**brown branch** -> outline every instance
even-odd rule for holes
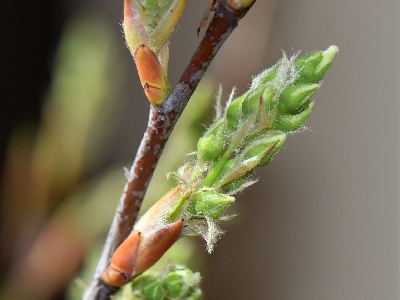
[[[108,286],[101,280],[102,273],[109,264],[112,255],[116,249],[129,234],[132,229],[138,215],[143,198],[159,158],[173,128],[186,105],[212,60],[224,42],[237,25],[238,21],[245,15],[249,8],[238,10],[233,9],[225,1],[220,1],[212,20],[203,38],[179,81],[165,102],[159,106],[150,106],[150,112],[148,126],[140,145],[117,209],[93,278],[84,295],[84,299],[89,300],[95,299],[100,300],[108,299],[119,289]]]

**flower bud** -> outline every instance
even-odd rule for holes
[[[250,89],[251,91],[256,90],[265,86],[266,84],[270,83],[275,80],[278,72],[279,67],[279,63],[278,63],[273,66],[269,68],[264,70],[252,79],[251,87]]]
[[[297,129],[304,124],[304,123],[311,113],[314,107],[314,101],[313,101],[309,103],[309,104],[304,110],[299,113],[295,115],[284,114],[279,116],[275,121],[272,126],[273,129],[287,132],[289,131],[293,131]]]
[[[278,109],[280,113],[285,114],[296,114],[302,110],[307,102],[314,94],[319,86],[318,84],[296,84],[285,89],[281,94],[279,100]]]
[[[244,159],[248,159],[262,155],[265,155],[259,162],[258,166],[266,165],[270,160],[275,153],[283,146],[287,137],[287,133],[276,133],[274,134],[268,135],[257,139],[248,144],[248,146],[243,150],[244,154]],[[267,154],[264,153],[267,151]],[[269,148],[274,147],[271,149]]]
[[[181,186],[179,185],[165,195],[157,202],[142,216],[132,232],[128,237],[116,250],[111,259],[111,264],[106,269],[103,274],[103,281],[110,286],[121,286],[132,280],[132,278],[140,274],[145,271],[160,259],[163,254],[179,239],[183,228],[183,219],[178,219],[182,213],[185,196],[180,194]]]
[[[159,300],[164,300],[165,298],[166,289],[165,288],[160,280],[155,278],[149,278],[149,279],[145,281],[142,283],[142,287],[144,299]]]
[[[250,154],[250,147],[246,147],[242,154],[235,158],[228,160],[225,165],[217,176],[212,185],[214,187],[220,187],[226,185],[226,184],[243,176],[254,169],[267,155],[271,153],[278,142],[277,140],[275,143],[266,148],[261,152],[254,153],[254,156],[246,155],[248,151]]]
[[[243,118],[246,118],[251,115],[254,111],[255,110],[259,108],[260,104],[260,97],[264,104],[264,108],[263,109],[267,110],[271,101],[273,97],[273,91],[272,86],[268,85],[262,90],[257,94],[249,93],[249,94],[243,102],[242,105],[242,112]]]
[[[183,227],[183,218],[174,223],[162,227],[155,228],[148,232],[140,232],[137,230],[133,230],[126,240],[117,248],[111,259],[111,263],[104,272],[102,278],[105,283],[111,286],[121,286],[129,282],[136,276],[142,273],[155,264],[168,249],[177,241],[181,234]]]
[[[221,187],[221,189],[225,191],[229,191],[238,189],[249,180],[250,179],[248,179],[251,174],[251,172],[249,172],[244,175],[243,176],[229,182]]]
[[[146,1],[144,5],[141,0],[124,0],[124,27],[125,37],[132,55],[141,44],[145,44],[158,54],[160,50],[166,42],[173,29],[180,17],[186,4],[186,0],[174,0],[152,1]]]
[[[225,119],[221,119],[214,123],[204,134],[199,140],[197,144],[197,151],[198,155],[203,162],[208,162],[216,158],[221,155],[224,148],[225,140]]]
[[[141,83],[144,89],[146,95],[151,104],[155,105],[159,105],[163,102],[170,92],[170,85],[166,75],[165,71],[161,65],[154,52],[149,48],[146,45],[142,44],[137,49],[134,54],[134,57],[138,72]]]
[[[198,287],[200,280],[200,273],[193,273],[190,269],[180,266],[175,266],[166,276],[164,280],[164,286],[166,287],[169,297],[175,299],[192,299],[194,300],[201,299],[201,291]]]
[[[168,95],[170,91],[170,85],[167,78],[167,73],[169,54],[168,38],[181,15],[186,4],[186,0],[140,1],[142,0],[124,0],[124,31],[127,44],[134,57],[137,67],[140,79],[146,95],[152,105],[158,105],[162,103]]]
[[[241,119],[242,109],[242,103],[245,99],[246,98],[246,94],[243,95],[236,99],[231,103],[229,105],[226,110],[226,114],[227,124],[228,129],[232,131],[236,129],[238,126]]]
[[[317,83],[321,81],[327,70],[331,66],[333,58],[338,52],[338,47],[333,45],[324,51],[316,51],[308,54],[298,59],[295,64],[298,71],[298,77],[296,82],[301,83]]]
[[[234,197],[216,192],[211,190],[209,191],[203,191],[194,195],[188,208],[188,211],[192,214],[196,216],[208,216],[212,218],[216,218],[231,204],[235,201]]]
[[[200,274],[182,266],[174,265],[168,263],[161,272],[147,271],[141,276],[133,280],[131,287],[131,292],[125,293],[126,297],[133,296],[134,299],[141,300],[150,299],[154,300],[175,299],[183,299],[200,300],[202,295],[201,289],[199,288],[200,278]]]

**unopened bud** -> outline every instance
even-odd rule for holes
[[[238,178],[229,182],[221,187],[221,189],[225,191],[229,191],[238,189],[249,180],[248,177],[249,177],[251,173],[250,172]]]
[[[217,218],[227,207],[235,201],[235,198],[231,196],[213,191],[204,191],[194,195],[189,206],[188,210],[192,215],[208,216],[213,218]]]
[[[249,143],[247,147],[243,150],[244,154],[243,156],[245,160],[250,159],[256,157],[263,156],[258,165],[259,166],[265,165],[269,162],[273,155],[275,153],[283,146],[285,141],[287,137],[287,133],[277,133],[269,135],[257,139]]]
[[[316,51],[308,54],[298,59],[295,64],[298,71],[298,75],[297,82],[302,83],[317,83],[321,81],[327,70],[331,65],[334,57],[338,52],[338,47],[333,45],[324,51]]]
[[[230,182],[239,178],[250,172],[270,153],[273,149],[277,142],[268,148],[264,149],[264,151],[260,153],[255,153],[255,155],[250,157],[245,157],[247,150],[243,150],[243,154],[242,154],[235,158],[228,160],[227,162],[218,175],[214,181],[213,187],[220,187],[225,185]]]
[[[200,280],[200,273],[193,273],[190,269],[179,266],[175,266],[166,276],[164,280],[164,284],[167,290],[169,297],[175,299],[189,299],[194,300],[201,299],[201,291],[198,287]]]
[[[177,265],[172,265],[168,263],[161,272],[147,271],[141,276],[133,280],[131,287],[132,294],[126,293],[123,295],[128,299],[132,295],[132,299],[143,300],[147,299],[156,300],[175,299],[200,300],[202,295],[201,289],[199,287],[200,279],[200,274],[197,272],[193,273],[190,269]]]
[[[267,110],[271,101],[273,97],[273,90],[271,85],[267,85],[263,91],[262,89],[259,93],[253,94],[255,93],[249,93],[249,94],[243,102],[242,105],[242,112],[243,118],[246,118],[251,115],[254,111],[260,107],[260,100],[262,101],[264,105],[262,109]]]
[[[154,50],[157,54],[166,42],[181,15],[186,4],[186,0],[174,0],[152,1],[124,0],[124,28],[125,36],[128,46],[133,54],[141,44],[145,44]]]
[[[199,140],[197,144],[197,149],[198,155],[204,162],[208,162],[216,158],[222,154],[224,148],[225,140],[225,119],[220,119],[219,121],[214,123],[204,134]]]
[[[107,267],[102,276],[103,281],[108,285],[117,287],[124,285],[130,281],[136,276],[141,274],[157,262],[161,257],[180,237],[183,227],[183,218],[174,223],[161,227],[157,227],[150,231],[146,232],[140,232],[137,230],[133,230],[126,240],[117,248],[111,259],[111,264]]]
[[[124,285],[130,281],[135,275],[136,259],[137,250],[140,242],[141,233],[137,230],[133,230],[126,240],[120,245],[114,253],[111,259],[111,264],[107,267],[102,276],[103,280],[107,285],[114,286],[120,286]]]
[[[318,84],[296,84],[285,89],[281,94],[279,100],[278,109],[280,113],[285,114],[296,114],[300,112],[304,107],[309,100],[314,94],[319,86]]]
[[[235,130],[238,126],[241,119],[242,107],[242,103],[245,99],[246,97],[246,93],[235,100],[231,103],[229,105],[226,110],[226,112],[227,126],[229,130]]]
[[[304,123],[311,113],[314,107],[314,101],[313,101],[309,103],[309,104],[304,110],[299,113],[294,115],[284,114],[280,115],[275,121],[272,126],[273,129],[279,130],[287,132],[289,131],[293,131],[301,127]]]
[[[149,275],[151,276],[146,276],[143,278],[141,278],[141,283],[140,287],[136,287],[136,290],[140,290],[142,293],[143,298],[141,299],[147,299],[160,300],[165,299],[164,297],[166,293],[166,289],[164,285],[163,286],[162,278],[158,278],[157,276],[153,276]],[[133,288],[135,288],[135,285],[132,285]]]
[[[164,227],[151,231],[149,234],[143,233],[138,249],[136,258],[135,275],[138,275],[145,271],[157,262],[166,251],[178,240],[181,235],[184,221],[181,219],[173,223],[168,225]]]
[[[138,72],[140,80],[144,89],[146,95],[151,104],[155,105],[159,105],[163,102],[170,92],[171,88],[165,71],[156,56],[154,52],[149,48],[146,45],[142,44],[137,49],[134,54],[134,57]]]

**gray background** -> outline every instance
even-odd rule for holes
[[[240,200],[241,223],[234,226],[220,242],[214,254],[210,257],[212,269],[205,280],[207,284],[206,299],[399,299],[399,195],[398,191],[399,173],[398,157],[399,149],[398,133],[399,99],[399,1],[310,1],[282,1],[276,5],[272,21],[273,29],[265,51],[271,58],[280,49],[290,52],[324,49],[331,44],[339,45],[340,51],[326,77],[324,86],[316,95],[317,105],[307,124],[315,133],[302,133],[291,138],[284,149],[269,166],[259,172],[261,182]],[[263,10],[269,5],[259,1],[240,26],[269,14]],[[223,49],[234,53],[239,46],[232,43]],[[237,34],[247,35],[239,28]]]

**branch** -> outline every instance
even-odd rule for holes
[[[212,60],[224,42],[237,25],[239,20],[245,15],[249,8],[237,10],[233,9],[225,1],[220,1],[212,20],[203,38],[179,81],[170,95],[160,106],[151,106],[147,130],[143,137],[118,206],[100,258],[93,277],[84,295],[85,300],[93,299],[100,300],[108,299],[119,289],[106,285],[101,279],[102,273],[109,263],[112,255],[118,247],[129,234],[136,220],[147,188],[157,163],[173,128],[186,105]]]

